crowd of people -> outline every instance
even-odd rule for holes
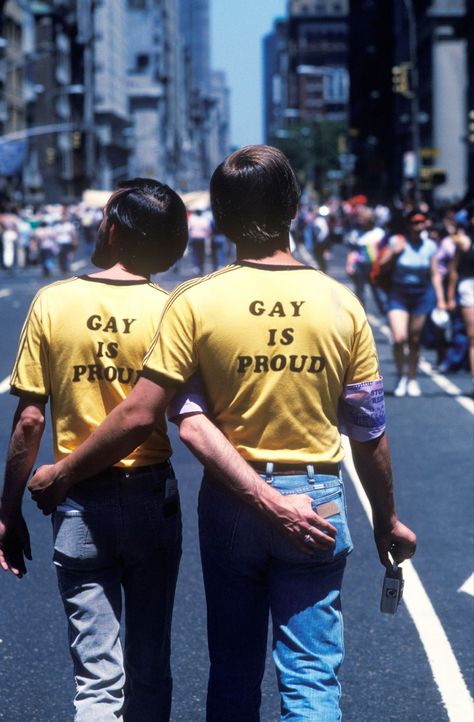
[[[86,252],[90,252],[95,241],[97,230],[103,217],[102,209],[88,207],[81,203],[76,205],[65,206],[59,204],[43,206],[35,208],[30,206],[20,208],[8,205],[0,209],[0,267],[9,274],[32,266],[40,267],[43,277],[49,277],[56,270],[60,273],[68,273],[74,252],[80,243],[84,245]],[[195,275],[203,275],[206,269],[217,270],[227,264],[232,256],[228,239],[216,229],[212,213],[208,208],[198,208],[187,212],[188,222],[189,252],[191,257],[192,271]]]
[[[102,217],[102,211],[79,204],[74,206],[67,206],[56,204],[37,207],[27,206],[19,208],[14,205],[7,204],[0,209],[0,267],[9,273],[33,266],[41,268],[42,275],[47,279],[56,268],[60,273],[68,273],[74,252],[81,240],[85,245],[87,250],[90,250],[95,240],[97,229]]]
[[[302,204],[293,226],[294,239],[311,251],[321,271],[328,271],[331,243],[342,242],[347,246],[346,272],[361,303],[366,307],[368,290],[380,314],[387,317],[392,332],[394,361],[398,376],[394,393],[397,397],[422,395],[417,376],[420,347],[424,345],[436,351],[438,371],[444,373],[467,369],[474,375],[474,205],[433,211],[427,204],[393,209],[383,205],[371,207],[366,196],[358,195],[345,202],[319,206],[310,203]]]
[[[421,395],[417,372],[421,345],[435,350],[438,370],[442,373],[470,369],[474,377],[474,314],[473,267],[474,207],[469,205],[433,212],[424,202],[419,208],[391,209],[385,205],[370,206],[366,196],[356,195],[346,201],[332,200],[322,206],[303,198],[291,227],[292,246],[303,245],[313,257],[319,269],[328,273],[332,244],[343,242],[347,248],[346,272],[356,294],[365,308],[369,291],[379,313],[387,317],[392,332],[394,357],[398,378],[394,393],[397,397]],[[50,205],[38,208],[0,208],[0,265],[8,273],[31,266],[40,267],[43,277],[49,277],[56,268],[59,273],[68,273],[74,251],[80,242],[90,251],[103,215],[102,210],[79,204],[74,206]],[[225,266],[233,257],[230,241],[217,229],[211,210],[203,207],[187,211],[190,260],[193,274],[201,276],[208,270],[215,271]],[[379,283],[374,277],[374,266],[382,267],[386,284]]]

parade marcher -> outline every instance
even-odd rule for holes
[[[459,232],[455,238],[456,251],[449,270],[448,301],[448,307],[453,308],[456,304],[456,296],[460,308],[465,327],[469,345],[469,364],[472,381],[471,395],[474,396],[474,209],[471,215],[470,235]]]
[[[51,484],[64,493],[72,484],[111,463],[146,437],[153,419],[196,372],[201,374],[209,415],[224,435],[211,425],[208,433],[198,413],[184,419],[179,433],[206,466],[199,504],[201,547],[208,613],[208,630],[211,665],[207,709],[207,722],[255,722],[259,719],[260,685],[264,668],[269,611],[273,618],[273,646],[281,697],[282,718],[340,720],[338,671],[343,655],[340,591],[346,556],[351,549],[340,470],[343,453],[338,422],[339,414],[351,439],[354,460],[373,509],[375,538],[381,562],[389,567],[389,552],[399,562],[415,553],[415,535],[400,522],[395,513],[388,445],[384,431],[383,389],[373,338],[363,309],[352,293],[320,272],[299,263],[289,251],[289,227],[297,209],[299,191],[295,176],[283,153],[267,146],[250,146],[230,155],[216,170],[211,181],[211,203],[218,227],[237,247],[237,261],[214,274],[182,285],[172,294],[134,390],[76,452],[52,467],[42,467],[29,484],[38,502]],[[282,499],[311,497],[320,521],[302,535],[299,551],[245,503],[244,486],[252,487],[256,469],[265,481],[263,496],[271,495],[276,509]],[[240,497],[216,483],[229,478],[241,492]]]
[[[55,260],[57,255],[57,245],[55,239],[55,235],[52,226],[45,220],[41,220],[38,227],[33,232],[33,239],[37,244],[39,251],[39,257],[42,270],[42,275],[46,278],[50,276],[55,264]]]
[[[391,277],[391,286],[388,296],[388,317],[393,339],[393,351],[398,380],[394,393],[397,397],[409,396],[416,397],[421,396],[421,390],[417,380],[417,375],[422,331],[427,316],[435,307],[445,311],[446,306],[441,279],[436,261],[437,245],[426,234],[427,216],[419,210],[412,210],[405,219],[404,232],[391,236],[387,245],[384,249],[380,261],[382,267],[388,265],[392,266]]]
[[[104,271],[55,283],[41,290],[33,302],[22,333],[17,359],[11,377],[12,392],[20,397],[9,448],[0,514],[0,565],[20,576],[26,572],[23,555],[31,559],[28,532],[21,513],[22,495],[39,448],[44,427],[45,405],[50,399],[56,461],[65,457],[80,445],[132,388],[144,354],[153,337],[168,293],[149,281],[150,274],[168,269],[184,251],[187,241],[186,209],[176,192],[156,181],[137,178],[112,195],[107,205],[92,259]],[[164,722],[169,719],[171,701],[170,642],[171,615],[181,550],[181,524],[177,486],[169,459],[171,452],[163,414],[157,418],[150,438],[101,474],[76,486],[53,516],[54,555],[59,587],[67,618],[76,685],[76,722],[116,719]],[[119,634],[123,593],[126,644],[123,653]]]
[[[373,262],[386,235],[386,231],[381,227],[376,225],[375,213],[370,208],[365,208],[359,212],[358,227],[357,231],[351,234],[349,244],[351,249],[348,255],[346,266],[347,273],[353,279],[355,292],[365,309],[365,292],[366,286],[370,286],[374,300],[380,313],[385,315],[386,309],[386,300],[382,291],[370,282],[370,273]]]
[[[62,219],[54,225],[54,233],[56,242],[58,249],[58,262],[59,268],[62,273],[68,273],[70,269],[71,257],[73,249],[77,246],[77,234],[74,224],[68,218],[67,214],[63,214]]]
[[[211,249],[212,269],[214,271],[218,270],[226,265],[227,261],[227,257],[228,241],[225,235],[220,232],[215,226],[214,220],[212,223]]]
[[[320,270],[325,273],[327,273],[330,242],[330,234],[328,222],[326,221],[317,208],[312,225],[313,241],[313,254]]]
[[[17,252],[19,237],[18,231],[13,223],[8,223],[4,229],[2,238],[3,254],[3,268],[13,273],[16,264]]]

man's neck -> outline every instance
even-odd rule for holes
[[[146,276],[130,272],[119,262],[109,268],[89,275],[94,278],[100,278],[108,280],[125,280],[129,281],[138,280],[148,280],[150,279]]]
[[[261,258],[257,258],[246,255],[246,256],[241,257],[237,253],[237,261],[246,261],[263,265],[300,266],[304,264],[296,260],[289,249],[285,250],[277,250],[272,254]]]

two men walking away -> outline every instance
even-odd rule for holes
[[[79,482],[116,462],[148,437],[153,421],[198,372],[203,382],[203,399],[180,419],[180,435],[205,466],[199,506],[201,547],[208,614],[209,647],[211,664],[207,709],[207,722],[259,721],[260,685],[264,667],[268,614],[273,618],[273,648],[281,698],[282,718],[340,720],[338,671],[343,655],[340,591],[346,556],[351,550],[340,464],[343,457],[341,429],[349,435],[355,464],[372,507],[377,548],[382,564],[390,567],[389,552],[398,563],[415,553],[416,536],[398,520],[395,510],[389,450],[385,432],[383,388],[373,337],[361,304],[347,289],[325,275],[296,261],[289,251],[289,227],[297,209],[299,193],[296,178],[284,155],[268,146],[249,146],[229,156],[216,170],[211,181],[211,206],[219,229],[236,244],[237,262],[211,275],[179,286],[170,298],[135,388],[78,450],[52,467],[43,467],[29,484],[43,509]],[[279,518],[294,543],[275,533],[271,522]]]

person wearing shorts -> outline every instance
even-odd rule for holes
[[[472,386],[470,395],[474,397],[474,214],[471,219],[470,234],[459,234],[456,243],[457,249],[449,270],[448,299],[448,305],[453,309],[456,305],[456,296],[463,318],[469,342],[469,362],[472,379]]]
[[[436,307],[446,310],[441,277],[436,262],[437,245],[426,233],[427,216],[419,211],[413,211],[406,216],[404,233],[392,236],[381,258],[381,265],[393,264],[391,287],[387,298],[388,317],[393,339],[393,353],[398,379],[394,392],[395,397],[407,396],[418,397],[422,394],[417,377],[422,331],[427,315]]]

